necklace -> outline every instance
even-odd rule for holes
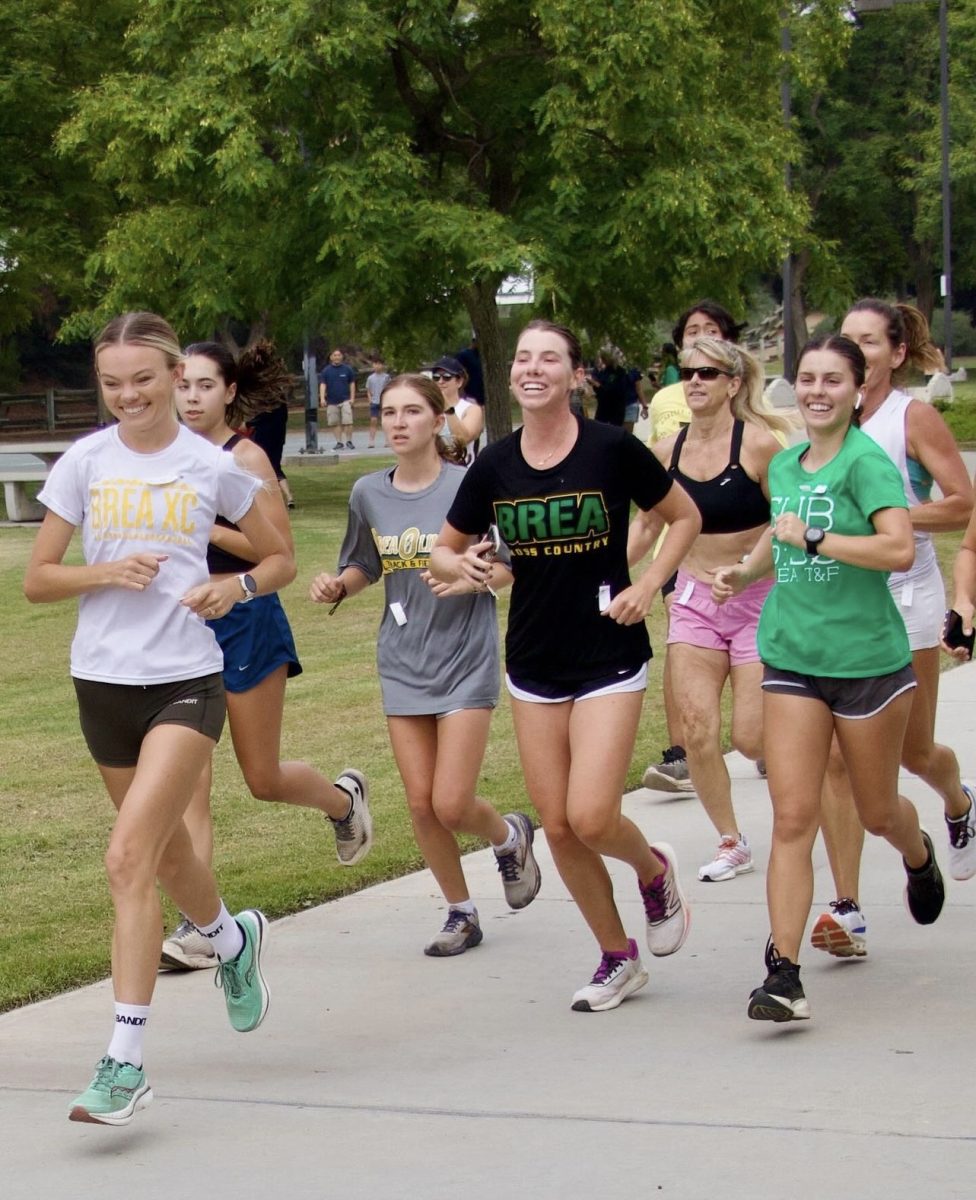
[[[537,469],[546,465],[563,446],[566,440],[567,425],[562,431],[550,450],[546,454],[542,455],[527,452],[525,457],[530,457]],[[576,432],[575,422],[572,428],[574,436]]]

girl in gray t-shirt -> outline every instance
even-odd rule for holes
[[[383,577],[386,603],[378,637],[377,655],[383,703],[394,754],[404,784],[418,845],[449,905],[446,923],[424,949],[431,956],[452,956],[480,943],[483,934],[465,881],[455,832],[473,833],[493,844],[508,904],[513,908],[524,908],[538,893],[540,875],[532,851],[533,829],[529,818],[520,812],[503,817],[475,792],[499,687],[498,626],[493,591],[512,582],[508,567],[495,561],[487,586],[476,592],[469,583],[442,585],[429,577],[429,555],[465,472],[444,459],[446,448],[439,437],[444,421],[444,401],[437,386],[421,375],[403,375],[383,389],[380,420],[387,444],[397,457],[397,465],[358,479],[350,495],[348,525],[340,553],[338,575],[319,574],[310,587],[312,600],[335,605]]]

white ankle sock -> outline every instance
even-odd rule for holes
[[[240,927],[222,902],[217,918],[209,925],[198,925],[197,928],[200,933],[209,939],[220,961],[228,961],[238,956],[244,944],[244,936]]]
[[[129,1063],[136,1067],[142,1068],[143,1062],[143,1045],[145,1029],[150,1011],[150,1006],[130,1005],[116,1002],[114,1007],[115,1011],[115,1023],[113,1035],[106,1054],[120,1063]]]
[[[492,847],[496,854],[500,854],[509,853],[515,849],[517,844],[518,832],[515,826],[506,819],[506,825],[508,829],[508,836],[504,842],[498,845],[492,844]]]
[[[461,902],[449,902],[449,909],[455,911],[461,912],[468,916],[477,916],[477,909],[475,903],[469,899],[469,900]]]

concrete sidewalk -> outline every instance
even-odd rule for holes
[[[274,924],[265,961],[273,998],[265,1024],[247,1037],[231,1032],[211,972],[160,976],[147,1048],[154,1103],[123,1130],[68,1123],[68,1101],[85,1086],[109,1035],[111,994],[109,982],[0,1016],[0,1198],[31,1198],[326,1197],[348,1200],[557,1200],[654,1196],[732,1200],[754,1196],[898,1198],[970,1196],[976,1167],[976,1107],[971,1026],[976,979],[976,883],[947,882],[949,902],[935,927],[917,928],[904,911],[901,867],[889,847],[871,838],[865,852],[862,896],[869,923],[870,955],[863,961],[837,961],[808,949],[802,963],[813,1020],[783,1027],[747,1021],[747,993],[762,980],[766,922],[763,869],[725,884],[701,884],[695,874],[715,840],[697,801],[638,791],[626,797],[626,810],[649,835],[674,844],[693,913],[692,933],[680,954],[658,961],[643,953],[651,984],[614,1012],[584,1015],[570,1011],[570,998],[598,964],[594,945],[537,838],[544,885],[536,903],[517,915],[506,910],[490,851],[470,855],[465,864],[486,932],[484,945],[454,960],[427,960],[420,950],[443,916],[431,875],[418,872]],[[976,663],[944,675],[938,732],[959,754],[965,773],[976,777]],[[732,755],[736,805],[762,865],[768,854],[770,819],[766,786],[744,760]],[[945,839],[938,800],[908,777],[904,790],[917,800],[945,867]],[[627,926],[643,945],[642,912],[630,871],[612,867]],[[815,912],[834,896],[823,853],[818,845]]]

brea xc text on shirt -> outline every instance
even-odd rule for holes
[[[164,535],[192,535],[197,527],[195,515],[199,502],[196,490],[192,487],[178,482],[156,485],[137,480],[102,480],[92,483],[89,490],[89,508],[88,521],[90,530],[103,538],[136,535],[141,531],[152,530]]]

